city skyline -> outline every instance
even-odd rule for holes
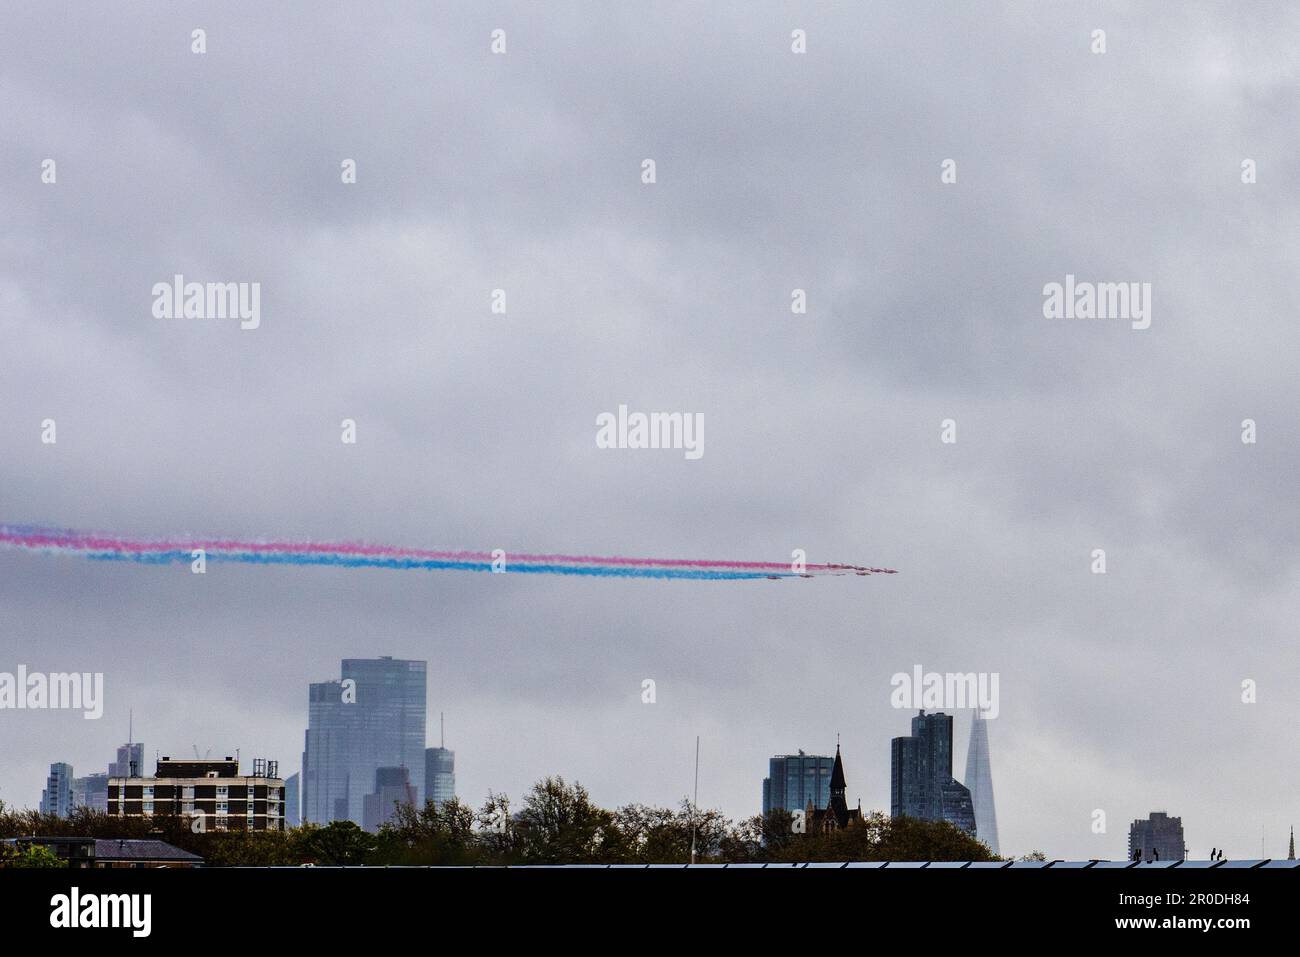
[[[445,747],[445,713],[439,713],[439,746],[425,748],[425,773],[435,771],[442,780],[426,795],[411,785],[409,770],[404,766],[387,766],[371,758],[362,763],[374,766],[373,785],[361,789],[360,820],[355,822],[371,831],[392,817],[391,802],[402,801],[420,806],[428,800],[438,804],[454,796],[476,807],[474,799],[455,794],[454,750]],[[976,789],[955,780],[951,773],[954,717],[941,712],[927,715],[923,709],[912,720],[911,736],[891,739],[891,777],[900,755],[898,741],[916,742],[905,760],[916,763],[925,752],[924,767],[933,765],[937,780],[943,778],[946,765],[948,782],[966,795],[965,811],[957,809],[958,818],[951,818],[944,796],[913,796],[940,808],[939,815],[958,823],[968,817],[977,837],[999,855],[996,819],[991,829],[980,835],[976,822],[980,811],[972,798]],[[826,809],[833,789],[830,771],[840,763],[840,747],[837,743],[835,758],[807,753],[801,749],[790,755],[775,755],[769,759],[769,776],[763,779],[762,799],[775,809],[781,806],[773,795],[781,793],[770,787],[771,773],[784,771],[789,781],[796,782],[805,800],[797,806]],[[108,763],[108,771],[75,777],[72,764],[52,761],[38,809],[65,816],[75,805],[76,786],[89,779],[128,776],[151,777],[140,760],[144,744],[133,740],[116,748],[117,759]],[[967,754],[967,776],[991,796],[992,784],[987,736],[987,721],[977,711],[972,713]],[[375,659],[343,659],[343,675],[362,676],[372,693],[383,685],[392,688],[396,674],[384,673],[426,663],[381,656]],[[1152,829],[1151,833],[1162,835],[1166,818],[1177,831],[1179,845],[1187,856],[1180,818],[1167,818],[1164,812],[1153,812],[1148,818],[1135,820],[1127,834],[1127,854],[1131,859],[1139,827]],[[280,775],[286,787],[283,817],[291,827],[300,801],[300,770]],[[342,683],[334,681],[310,683],[334,692]],[[897,817],[901,810],[887,805],[878,809]],[[1138,837],[1138,845],[1152,847],[1153,837]],[[1164,854],[1168,845],[1160,835],[1154,841]],[[140,775],[127,775],[125,769],[135,762]],[[846,808],[853,805],[853,795],[843,794]],[[54,799],[49,798],[50,784],[58,784]],[[1294,855],[1293,828],[1288,852]],[[913,812],[917,816],[931,816],[931,811]],[[129,737],[134,738],[134,714]],[[346,814],[331,820],[350,820]],[[202,759],[195,745],[196,759]]]
[[[63,795],[49,806],[48,813],[58,813],[56,801],[62,799],[65,812],[78,806],[74,799],[77,784],[91,778],[101,778],[106,785],[108,777],[129,776],[115,770],[126,765],[124,755],[137,754],[144,745],[137,743],[117,746],[119,760],[109,763],[109,772],[93,772],[84,776],[73,776],[74,767],[68,762],[52,762],[47,780],[47,787],[42,789],[41,798],[34,807],[47,813],[47,800],[48,782],[56,781],[56,772],[59,781],[63,782]],[[402,771],[401,777],[409,781],[409,775],[405,767],[389,767],[377,766],[375,786],[370,788],[363,794],[362,819],[358,824],[364,823],[368,829],[374,829],[370,823],[391,819],[392,810],[385,810],[393,800],[404,800],[402,790],[391,772]],[[444,796],[440,801],[433,793],[426,799],[441,804],[448,794],[473,807],[478,806],[474,800],[454,793],[454,750],[445,748],[445,737],[440,737],[440,746],[426,748],[426,770],[440,765],[442,774],[449,778],[442,786],[449,789],[443,792]],[[1139,828],[1152,828],[1155,833],[1162,834],[1163,821],[1168,820],[1177,832],[1177,840],[1184,856],[1190,859],[1197,859],[1184,842],[1181,818],[1168,818],[1165,812],[1153,812],[1146,818],[1135,820],[1128,829],[1126,838],[1127,855],[1131,860],[1134,848],[1135,834],[1142,833]],[[837,763],[839,759],[839,745],[835,758],[817,755],[808,755],[801,750],[794,755],[778,755],[770,759],[770,765],[776,767],[776,762],[795,758],[807,760],[818,765],[817,778],[818,795],[824,791],[828,798],[832,790],[828,768],[819,767],[824,762]],[[302,771],[295,771],[290,774],[282,774],[281,778],[286,787],[285,792],[284,818],[287,826],[295,826],[294,818],[299,806],[298,782]],[[995,822],[990,843],[988,831],[981,835],[975,828],[975,836],[989,846],[995,856],[1000,853]],[[973,738],[968,753],[968,769],[973,759],[978,768],[980,749]],[[1289,842],[1286,858],[1294,859],[1294,827],[1288,824]],[[1270,854],[1261,835],[1261,857],[1283,858],[1282,853]],[[988,761],[986,737],[983,747],[983,771],[976,774],[987,773]],[[987,724],[986,720],[974,715],[973,727]],[[449,771],[442,754],[452,755],[452,762]],[[827,800],[822,803],[813,802],[815,807],[823,809],[831,802]],[[887,813],[892,809],[887,805],[875,809]],[[406,786],[408,797],[416,793],[413,787]],[[1150,847],[1153,842],[1151,837],[1145,837],[1145,846]],[[968,808],[970,813],[978,816],[978,807]],[[846,803],[851,806],[854,798],[846,794]],[[1248,854],[1242,854],[1240,859],[1257,859]],[[1102,855],[1104,859],[1121,860],[1124,857],[1108,857]],[[765,777],[763,791],[766,796],[768,781]],[[140,776],[151,777],[153,772],[145,771]],[[414,804],[422,805],[425,799],[415,799]],[[873,806],[863,805],[864,812],[872,810]],[[1030,849],[1036,852],[1044,851],[1042,846]],[[1204,828],[1207,834],[1215,832],[1213,828]],[[512,797],[520,797],[525,789],[521,790]],[[700,807],[706,809],[711,806],[701,802]],[[1159,844],[1163,854],[1167,844]],[[1142,846],[1144,838],[1139,836],[1138,843]],[[974,789],[962,788],[972,795]],[[508,793],[498,789],[488,789],[500,793]],[[89,804],[92,809],[105,810]],[[1049,860],[1053,855],[1048,848]],[[1168,861],[1169,857],[1156,858]],[[741,819],[750,815],[740,814]],[[444,731],[440,720],[440,732]],[[1226,850],[1222,847],[1218,847],[1222,853]],[[938,715],[951,719],[949,715]],[[381,787],[381,778],[385,779]],[[393,660],[381,658],[376,660]]]

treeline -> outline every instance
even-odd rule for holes
[[[453,799],[440,807],[397,805],[394,820],[372,835],[351,822],[334,822],[324,826],[308,824],[282,832],[209,831],[195,834],[189,820],[164,814],[148,818],[119,818],[81,808],[67,818],[0,807],[0,838],[35,835],[110,838],[157,838],[202,856],[208,866],[343,866],[684,863],[690,860],[692,843],[699,863],[921,860],[997,860],[984,845],[953,825],[870,813],[858,826],[823,834],[794,833],[792,816],[785,810],[734,822],[716,810],[697,810],[687,802],[675,809],[632,804],[611,811],[595,805],[582,785],[553,776],[533,785],[516,810],[505,795],[491,794],[479,810]]]

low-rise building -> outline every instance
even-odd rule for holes
[[[103,868],[190,867],[200,866],[203,862],[202,857],[160,840],[152,839],[107,839],[88,837],[42,836],[7,838],[3,843],[22,849],[32,845],[46,846],[72,869]]]

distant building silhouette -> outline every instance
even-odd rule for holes
[[[44,814],[52,814],[62,818],[67,818],[73,806],[72,797],[73,768],[70,764],[60,762],[51,764],[45,788],[42,793],[40,812]]]
[[[441,807],[449,801],[455,798],[455,752],[444,747],[427,748],[425,755],[425,769],[426,801],[432,801],[437,807]]]
[[[309,685],[309,711],[301,775],[301,809],[303,821],[323,824],[335,820],[350,820],[364,826],[364,797],[374,792],[376,771],[381,767],[407,767],[418,804],[426,797],[425,783],[426,661],[381,659],[343,659],[341,679]]]
[[[1129,843],[1129,859],[1143,861],[1180,861],[1185,859],[1186,851],[1181,818],[1170,817],[1164,812],[1153,812],[1148,818],[1135,820],[1130,826]]]
[[[300,799],[300,773],[295,773],[285,780],[285,827],[290,829],[301,825]]]
[[[373,792],[363,797],[363,829],[373,833],[378,832],[382,824],[390,822],[394,819],[398,805],[403,804],[414,807],[416,800],[416,792],[410,781],[409,769],[403,767],[381,767],[376,770]]]
[[[763,779],[762,810],[764,816],[775,809],[791,811],[805,809],[810,805],[816,809],[825,809],[830,801],[830,788],[835,759],[828,756],[810,755],[799,749],[798,754],[773,756],[769,760],[769,776]]]
[[[425,753],[425,801],[432,801],[438,808],[455,798],[455,752],[445,748],[445,723],[440,712],[440,745],[435,748],[428,748]]]
[[[974,813],[976,837],[986,845],[994,855],[999,855],[999,844],[989,752],[987,722],[976,709],[973,713],[964,783],[970,790]]]
[[[72,782],[72,795],[71,802],[73,808],[82,807],[95,811],[107,813],[107,790],[108,774],[100,772],[81,777],[73,777]]]
[[[108,773],[109,777],[138,777],[144,774],[143,744],[129,742],[117,748],[117,759],[109,765]]]
[[[977,831],[970,790],[952,777],[952,716],[939,712],[929,715],[922,710],[911,721],[911,736],[894,738],[891,742],[891,817],[907,816],[933,821],[947,821],[973,835]]]

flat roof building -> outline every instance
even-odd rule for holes
[[[284,781],[277,776],[277,762],[255,759],[252,775],[240,775],[238,760],[228,757],[223,760],[174,760],[164,757],[157,761],[155,777],[110,777],[108,783],[108,814],[121,817],[147,817],[167,815],[197,819],[195,830],[284,830]]]

